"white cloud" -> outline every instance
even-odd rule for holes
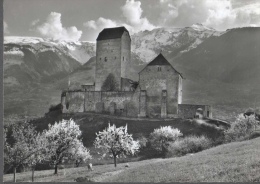
[[[146,17],[142,17],[142,13],[143,11],[141,7],[141,1],[127,0],[124,6],[122,7],[121,8],[123,15],[126,19],[127,23],[132,27],[132,32],[137,32],[141,31],[154,29],[155,27],[156,26],[152,25]]]
[[[142,13],[143,11],[141,7],[141,1],[127,0],[124,6],[121,7],[122,13],[125,19],[124,22],[116,20],[106,19],[102,17],[101,17],[96,20],[92,20],[88,21],[83,24],[88,30],[87,31],[88,37],[92,39],[93,40],[97,37],[98,33],[105,28],[121,26],[125,26],[130,32],[131,33],[135,33],[141,31],[154,29],[156,27],[150,23],[146,17],[142,17]]]
[[[63,40],[78,41],[80,38],[82,34],[82,31],[79,30],[74,26],[66,28],[62,26],[61,19],[61,13],[51,12],[49,16],[47,17],[46,22],[38,26],[37,26],[36,30],[44,37],[53,39],[54,40]]]
[[[39,19],[35,19],[37,20],[33,20],[31,23],[31,26],[34,26],[40,22],[40,20]]]
[[[116,21],[110,20],[111,19],[106,19],[102,17],[101,17],[95,21],[93,20],[88,21],[83,24],[86,27],[90,29],[98,30],[99,31],[107,27],[116,27],[117,25]]]
[[[6,34],[10,33],[8,28],[8,24],[4,21],[3,22],[4,34]]]
[[[173,27],[182,27],[189,26],[195,23],[202,23],[208,26],[213,27],[216,29],[223,30],[230,28],[237,27],[241,27],[253,25],[260,26],[260,2],[255,1],[251,0],[250,3],[240,2],[232,0],[176,0],[160,0],[160,16],[158,21],[161,26]]]

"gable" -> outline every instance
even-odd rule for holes
[[[139,73],[139,74],[145,69],[149,66],[169,66],[181,76],[181,78],[183,78],[182,74],[175,69],[167,60],[161,53],[159,55],[144,67]]]

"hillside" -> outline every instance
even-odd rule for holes
[[[71,115],[65,115],[58,112],[53,111],[53,112],[46,114],[46,116],[42,118],[37,119],[32,122],[36,127],[38,131],[41,131],[48,128],[48,124],[53,124],[57,121],[64,119],[69,119],[71,118],[79,125],[83,135],[83,142],[86,147],[92,147],[95,139],[96,133],[103,130],[108,127],[108,123],[113,124],[117,126],[125,126],[127,123],[129,133],[134,135],[133,136],[135,139],[142,135],[148,137],[151,132],[156,128],[158,128],[161,126],[171,126],[179,129],[185,136],[193,134],[194,135],[204,135],[215,140],[221,137],[223,134],[222,130],[216,127],[212,126],[207,126],[203,124],[199,124],[190,120],[176,119],[160,120],[162,119],[148,119],[128,118],[97,114],[93,113],[78,113]]]
[[[89,172],[86,167],[74,168],[67,168],[60,170],[58,175],[53,175],[53,170],[35,172],[35,181],[54,182],[73,182],[77,179],[82,182],[87,182],[87,178],[95,182],[260,182],[260,157],[258,156],[260,153],[260,137],[252,140],[227,144],[223,145],[200,152],[193,155],[189,155],[177,158],[161,159],[153,159],[129,163],[130,167],[126,169],[125,164],[119,164],[115,169],[113,164],[107,165],[102,165],[94,166],[94,171]],[[30,181],[31,172],[17,173],[17,181]],[[3,175],[4,182],[12,181],[12,174]]]

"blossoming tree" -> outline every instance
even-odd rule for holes
[[[97,136],[94,142],[94,146],[97,148],[102,148],[105,150],[105,154],[110,153],[113,155],[115,168],[117,166],[116,159],[116,158],[120,156],[133,155],[137,152],[139,151],[140,146],[138,142],[133,140],[132,135],[127,133],[127,124],[125,127],[121,127],[117,128],[116,127],[115,125],[110,126],[110,123],[108,127],[109,128],[107,128],[101,132],[95,134],[97,135]]]
[[[24,122],[20,121],[22,122],[17,122],[7,126],[5,129],[4,148],[4,160],[5,164],[10,165],[8,170],[11,168],[13,168],[14,177],[13,181],[16,182],[16,171],[18,167],[22,165],[24,166],[29,164],[31,158],[35,155],[40,153],[42,149],[42,147],[38,146],[37,143],[37,134],[38,134],[33,125],[26,121]],[[10,131],[11,135],[10,137],[7,137],[8,131]]]
[[[52,166],[53,164],[55,169],[54,174],[57,174],[58,169],[58,165],[64,162],[65,159],[70,159],[74,158],[79,155],[85,159],[90,158],[91,158],[91,156],[88,150],[83,146],[82,141],[80,138],[82,134],[80,130],[78,125],[74,122],[75,121],[71,119],[69,120],[62,120],[61,122],[57,123],[57,122],[53,125],[49,125],[49,129],[44,132],[46,139],[48,143],[46,147],[46,153],[48,156],[48,160]]]
[[[150,139],[152,146],[163,153],[164,153],[169,142],[174,141],[179,137],[183,135],[180,131],[181,130],[173,128],[170,126],[166,126],[155,129],[154,130],[150,135]]]

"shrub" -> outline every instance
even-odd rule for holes
[[[242,114],[237,117],[236,121],[232,123],[230,129],[228,129],[225,133],[225,138],[226,142],[240,141],[249,139],[250,135],[255,131],[257,126],[259,126],[259,121],[256,120],[254,115],[246,116],[242,115]]]
[[[249,139],[253,139],[259,137],[260,137],[260,132],[252,132],[254,133],[250,134]]]
[[[163,154],[165,154],[166,151],[169,144],[169,143],[174,141],[179,137],[183,135],[180,131],[181,130],[173,128],[170,126],[164,126],[154,130],[150,135],[150,142],[152,146],[153,147],[157,150]]]
[[[58,105],[51,105],[49,108],[49,112],[53,111],[57,111],[57,110],[61,111],[62,107],[61,108],[61,104],[56,104]]]
[[[212,147],[213,143],[210,139],[204,136],[187,136],[189,137],[180,138],[174,142],[169,144],[169,147],[168,147],[166,156],[168,157],[172,157],[181,156],[185,155],[189,153],[195,153],[209,148]]]

